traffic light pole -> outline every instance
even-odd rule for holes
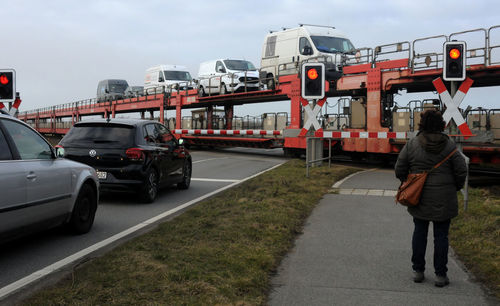
[[[467,174],[464,187],[461,191],[464,197],[464,211],[467,211],[468,205],[468,189],[469,173],[468,168],[469,170],[469,158],[465,155],[463,153],[463,145],[461,140],[460,142],[460,136],[453,136],[453,138],[457,146],[458,151],[464,156],[466,162],[467,170]],[[457,81],[450,81],[450,95],[453,99],[458,89],[458,85],[459,85]],[[456,134],[458,130],[455,130],[454,134]]]

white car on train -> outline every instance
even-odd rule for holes
[[[200,96],[204,96],[208,94],[219,94],[224,95],[229,93],[259,90],[260,86],[259,78],[259,74],[256,68],[250,61],[235,59],[218,59],[201,63],[200,66],[198,76],[198,87]]]

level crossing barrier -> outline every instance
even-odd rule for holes
[[[244,135],[265,136],[282,136],[282,131],[276,130],[229,130],[207,129],[173,129],[174,134],[195,135]]]

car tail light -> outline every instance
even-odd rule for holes
[[[126,150],[126,154],[127,158],[133,161],[140,161],[144,160],[144,150],[139,148],[130,148]]]

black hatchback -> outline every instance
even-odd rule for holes
[[[189,153],[182,144],[182,139],[177,140],[171,132],[161,123],[154,121],[135,119],[99,119],[76,123],[60,142],[58,146],[64,148],[64,157],[73,160],[92,166],[96,169],[99,179],[101,191],[130,191],[138,193],[143,201],[149,203],[154,201],[157,196],[159,188],[176,184],[179,189],[188,189],[190,184],[192,169],[192,160]]]

